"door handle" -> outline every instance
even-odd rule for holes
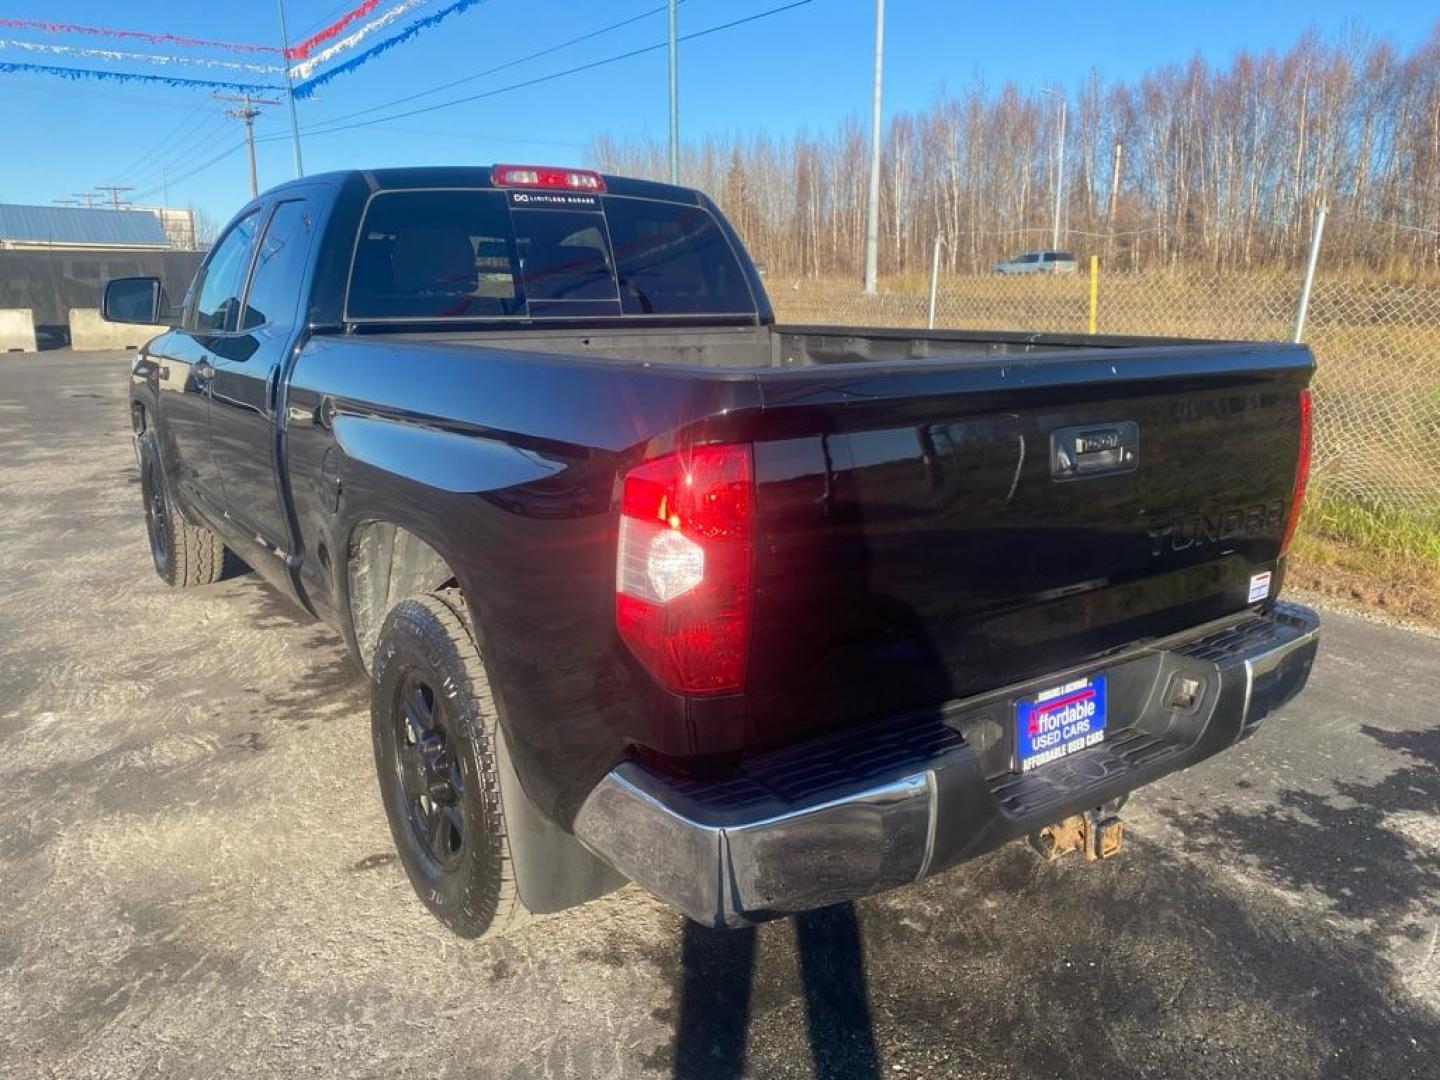
[[[1055,430],[1051,434],[1051,470],[1053,479],[1063,481],[1110,474],[1134,472],[1138,467],[1138,424],[1133,421],[1117,421]]]

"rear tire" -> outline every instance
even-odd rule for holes
[[[389,613],[381,629],[372,666],[372,736],[382,799],[401,863],[422,903],[455,933],[466,938],[496,937],[522,924],[529,919],[516,888],[501,797],[496,758],[497,715],[483,661],[464,617],[464,600],[456,589],[403,600]]]
[[[190,523],[170,496],[157,461],[152,457],[144,466],[142,472],[142,489],[148,538],[155,570],[162,580],[172,587],[181,588],[214,583],[220,579],[224,568],[225,547],[216,535],[205,527]]]

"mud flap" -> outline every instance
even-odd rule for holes
[[[517,890],[522,904],[536,915],[557,912],[593,900],[626,884],[627,879],[586,849],[571,835],[542,814],[525,793],[513,765],[502,726],[497,725],[494,739],[501,798]]]

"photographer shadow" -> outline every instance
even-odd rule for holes
[[[914,520],[916,497],[933,502],[954,496],[945,479],[947,461],[927,427],[865,432],[858,452],[852,438],[821,437],[818,453],[810,445],[768,451],[770,527],[776,535],[810,537],[805,543],[781,543],[767,585],[772,605],[788,613],[797,638],[831,642],[825,655],[794,658],[781,649],[755,659],[761,685],[782,683],[794,670],[817,672],[805,685],[804,711],[809,715],[862,718],[907,713],[915,716],[955,697],[950,674],[925,619],[901,597],[915,595],[914,577],[957,557],[967,539],[963,530],[937,528],[909,538],[908,559],[889,553],[877,577],[873,547],[877,537],[894,539],[894,523]],[[859,925],[853,902],[795,914],[793,924],[813,1072],[821,1080],[879,1077],[880,1066],[869,1001]],[[709,929],[687,920],[683,938],[679,1017],[672,1075],[682,1079],[744,1076],[755,971],[756,929]],[[913,747],[915,769],[923,767],[929,745],[922,739]],[[891,767],[902,771],[907,763],[897,757]]]
[[[793,920],[807,1020],[808,1042],[815,1075],[820,1080],[879,1078],[880,1072],[865,977],[863,949],[854,907],[848,903],[796,915]],[[686,920],[683,936],[681,1002],[672,1076],[686,1080],[720,1080],[744,1075],[751,995],[755,969],[756,929],[710,929]]]

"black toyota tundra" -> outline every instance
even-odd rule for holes
[[[1311,354],[1294,344],[779,325],[741,241],[711,201],[696,190],[572,169],[505,165],[339,172],[285,184],[252,201],[223,232],[178,309],[154,279],[116,279],[106,289],[108,319],[173,325],[135,355],[129,399],[154,564],[174,587],[216,581],[228,549],[294,602],[336,627],[369,677],[380,792],[402,862],[423,903],[459,934],[479,937],[634,881],[703,924],[740,925],[901,886],[1026,835],[1051,854],[1077,847],[1098,858],[1119,847],[1118,806],[1132,790],[1236,744],[1304,685],[1317,649],[1318,617],[1278,597],[1309,467]]]

